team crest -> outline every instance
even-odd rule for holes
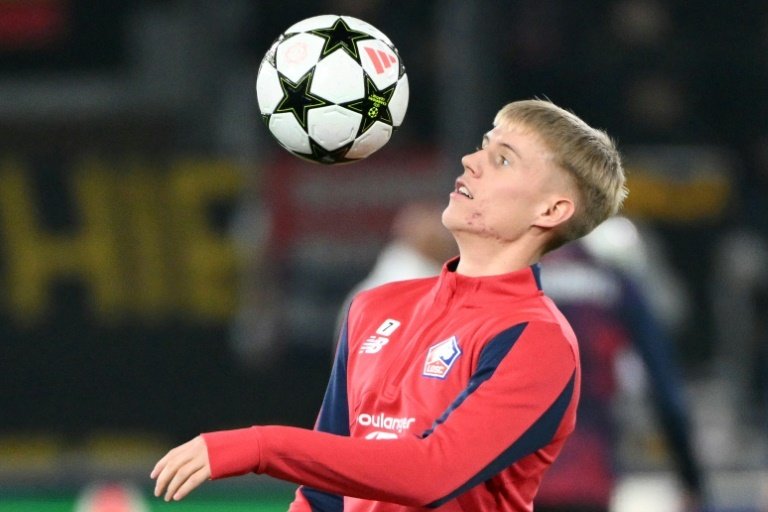
[[[422,376],[444,379],[457,359],[458,359],[462,352],[458,345],[456,336],[451,337],[434,345],[428,350]]]

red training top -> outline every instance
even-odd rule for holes
[[[302,484],[290,509],[295,512],[328,511],[412,511],[427,507],[448,511],[530,511],[544,471],[553,462],[574,427],[580,380],[579,356],[575,336],[562,315],[540,289],[537,265],[504,275],[468,278],[453,271],[458,260],[451,260],[438,277],[397,282],[360,293],[352,302],[340,339],[334,369],[314,431],[273,425],[204,434],[214,479],[255,472]]]

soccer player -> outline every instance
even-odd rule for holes
[[[574,429],[581,377],[577,341],[564,317],[540,289],[538,261],[545,253],[583,235],[618,210],[626,192],[620,156],[609,136],[547,100],[526,100],[507,104],[496,115],[492,129],[482,136],[482,146],[462,159],[463,173],[457,180],[441,219],[458,244],[459,256],[445,264],[439,276],[392,283],[362,292],[352,301],[340,339],[330,381],[314,430],[282,426],[259,426],[203,434],[169,452],[154,466],[155,495],[178,501],[206,480],[252,473],[265,474],[300,484],[292,511],[404,511],[436,506],[445,511],[530,511],[542,476]]]

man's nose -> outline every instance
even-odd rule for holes
[[[479,175],[481,166],[480,165],[480,156],[482,152],[482,149],[479,149],[474,152],[463,156],[461,160],[462,165],[467,172],[474,176]]]

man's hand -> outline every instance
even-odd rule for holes
[[[211,472],[206,444],[200,435],[190,441],[171,450],[162,458],[157,463],[151,473],[150,477],[156,480],[154,495],[159,498],[163,494],[165,501],[178,501],[188,495],[191,491],[210,478]]]

